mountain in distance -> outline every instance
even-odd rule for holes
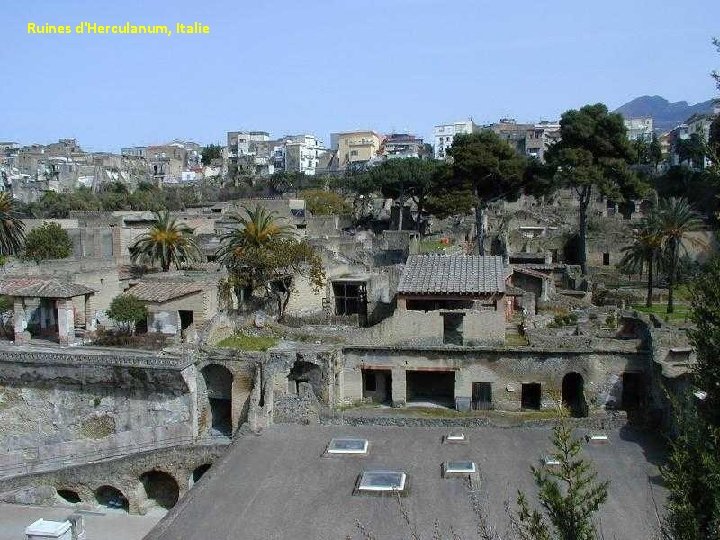
[[[704,102],[690,105],[685,101],[672,103],[660,96],[655,96],[641,96],[617,108],[614,112],[620,113],[626,118],[649,116],[653,118],[654,130],[661,132],[667,132],[685,121],[694,114],[713,113],[713,99]]]

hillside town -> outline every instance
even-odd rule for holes
[[[391,130],[362,111],[362,91],[340,92],[368,76],[397,111],[413,100],[412,76],[401,89],[373,73],[381,67],[354,63],[358,47],[396,62],[397,39],[346,46],[349,83],[333,73],[310,73],[323,80],[322,93],[343,95],[344,109],[317,109],[298,95],[292,59],[321,56],[317,49],[291,41],[311,27],[334,33],[306,5],[283,38],[278,15],[248,11],[248,26],[273,19],[273,33],[298,47],[279,56],[242,26],[243,54],[223,44],[224,63],[245,70],[254,51],[271,60],[269,70],[290,80],[283,92],[283,129],[276,120],[248,121],[212,102],[219,85],[241,111],[281,109],[275,86],[248,69],[252,83],[218,83],[211,68],[218,56],[192,57],[193,42],[173,42],[173,78],[157,58],[141,82],[155,105],[108,101],[92,115],[124,115],[126,124],[108,122],[98,131],[123,144],[102,146],[72,129],[72,121],[31,123],[36,144],[10,115],[0,126],[0,222],[0,540],[365,539],[597,540],[601,539],[720,540],[720,518],[720,72],[700,73],[711,99],[692,105],[644,95],[617,107],[618,98],[572,100],[557,92],[564,105],[556,117],[512,113],[518,98],[499,107],[481,100],[463,105],[468,112],[443,119],[445,108],[420,108],[426,124]],[[182,40],[215,38],[217,22],[169,23]],[[29,29],[68,21],[27,22],[29,39],[52,39],[58,50],[84,50],[79,41]],[[78,96],[109,94],[128,74],[103,80],[104,66],[93,64],[99,75]],[[87,112],[81,97],[63,105],[66,117]],[[160,113],[159,101],[170,101],[183,130]],[[196,123],[198,110],[213,127],[212,139]],[[20,92],[9,110],[31,112]],[[116,39],[172,39],[168,33]],[[64,88],[43,88],[49,104]],[[307,126],[299,129],[294,109],[302,109]],[[138,53],[127,41],[134,67]]]

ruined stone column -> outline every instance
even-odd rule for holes
[[[25,331],[26,327],[25,312],[22,298],[16,297],[14,300],[14,339],[16,344],[26,343],[30,341],[29,333]]]
[[[85,295],[85,304],[84,308],[85,324],[86,331],[90,332],[94,332],[96,329],[95,320],[94,303],[92,295]]]
[[[394,407],[400,407],[405,406],[407,398],[406,395],[406,370],[403,368],[392,368],[392,403]]]
[[[62,299],[58,301],[58,332],[60,344],[67,345],[73,342],[75,337],[74,332],[74,309],[71,299]]]

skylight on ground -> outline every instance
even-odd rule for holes
[[[331,455],[354,454],[366,454],[368,450],[368,440],[355,438],[333,438],[328,445],[326,453]]]
[[[371,492],[375,493],[392,492],[402,492],[405,488],[407,477],[406,473],[399,471],[379,471],[365,471],[361,474],[357,489],[358,492]]]

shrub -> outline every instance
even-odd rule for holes
[[[108,317],[116,321],[123,330],[127,333],[133,333],[136,325],[147,318],[147,308],[138,298],[131,294],[121,294],[114,298],[107,313]]]
[[[25,246],[23,257],[28,260],[32,260],[38,263],[44,260],[57,259],[63,259],[69,257],[72,252],[73,244],[67,232],[56,223],[46,223],[41,226],[29,232],[26,237]]]

